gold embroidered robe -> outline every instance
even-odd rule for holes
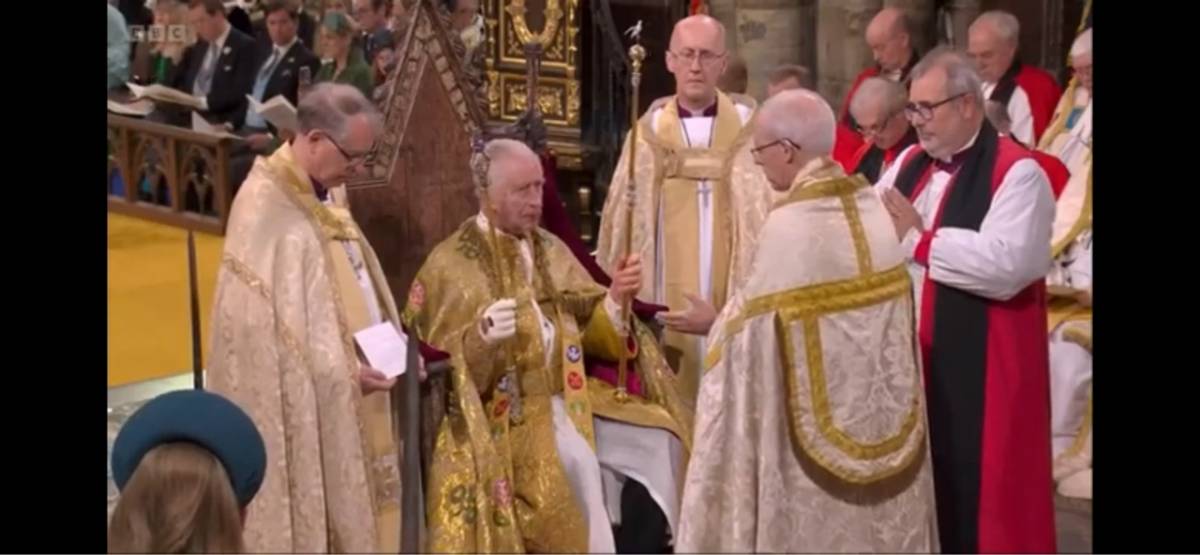
[[[684,293],[705,297],[701,287],[702,235],[708,238],[711,246],[708,280],[710,287],[709,301],[719,312],[731,292],[748,272],[754,243],[770,205],[771,193],[765,177],[750,153],[755,106],[752,98],[719,94],[708,148],[690,147],[674,97],[657,100],[640,120],[634,185],[628,182],[629,143],[626,139],[606,197],[601,219],[596,260],[611,275],[623,254],[625,220],[629,211],[628,188],[636,189],[636,209],[633,217],[632,252],[642,254],[643,286],[637,298],[682,310],[688,306]],[[698,386],[704,338],[665,330],[663,334],[664,352],[678,375],[687,403],[694,403]],[[698,192],[705,181],[712,187],[709,230],[701,230],[702,209]]]
[[[710,349],[698,399],[694,448],[685,483],[677,552],[881,552],[926,552],[937,551],[936,512],[910,282],[892,222],[874,191],[861,176],[848,177],[831,159],[816,159],[802,169],[787,195],[769,213],[757,246],[755,270],[722,311],[710,334]]]
[[[399,547],[399,471],[389,396],[382,392],[363,397],[358,380],[359,364],[352,334],[368,325],[367,304],[342,240],[349,241],[366,262],[385,319],[399,323],[398,314],[376,256],[345,208],[323,206],[314,195],[310,178],[295,164],[290,146],[284,145],[268,158],[258,158],[232,206],[216,289],[207,382],[211,389],[230,398],[250,414],[265,440],[268,464],[263,486],[249,507],[245,530],[246,549],[257,552],[397,552]]]
[[[584,375],[582,353],[615,361],[622,345],[602,306],[606,290],[594,282],[560,239],[539,228],[531,239],[534,272],[532,283],[521,278],[517,239],[497,231],[494,244],[473,217],[433,250],[414,280],[404,312],[405,322],[423,341],[451,355],[451,389],[447,413],[438,430],[426,493],[429,552],[586,552],[588,545],[587,527],[557,453],[552,423],[551,396],[562,395],[573,425],[595,450],[592,415],[668,431],[689,445],[691,414],[680,400],[674,376],[646,327],[637,324],[637,372],[647,393],[646,400],[635,398],[623,405],[614,402],[612,386]],[[477,334],[478,319],[488,305],[504,296],[517,299],[517,335],[509,341],[518,387],[510,385],[507,353],[502,345],[490,349]],[[557,329],[548,366],[534,301]]]
[[[1092,307],[1081,304],[1075,297],[1082,291],[1091,294],[1092,193],[1092,103],[1089,93],[1074,79],[1063,94],[1051,124],[1039,145],[1041,150],[1059,157],[1071,173],[1070,179],[1056,201],[1056,213],[1052,238],[1053,265],[1047,277],[1048,305],[1048,331],[1051,336],[1051,359],[1052,431],[1055,448],[1054,477],[1058,480],[1090,467],[1092,459],[1091,375]],[[1073,126],[1068,130],[1067,121],[1076,105],[1077,95],[1088,95],[1087,102]],[[1082,351],[1064,352],[1056,341],[1078,344]],[[1065,450],[1060,445],[1072,435],[1073,439]]]

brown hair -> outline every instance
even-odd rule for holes
[[[241,513],[227,473],[218,459],[209,451],[193,443],[175,442],[162,444],[147,452],[123,489],[109,525],[108,548],[109,553],[243,553]]]
[[[290,0],[267,0],[264,5],[262,13],[264,17],[270,16],[272,14],[279,11],[285,11],[293,21],[297,21],[299,16],[299,11]]]
[[[720,77],[718,81],[718,88],[723,91],[729,93],[745,94],[748,86],[748,69],[744,59],[735,55],[730,58],[729,63],[725,71]]]
[[[203,7],[208,15],[214,15],[218,13],[225,15],[226,13],[223,1],[221,0],[189,0],[189,9],[194,9],[199,7]]]
[[[768,77],[768,82],[772,85],[777,85],[785,80],[790,78],[795,80],[801,88],[812,90],[813,88],[811,73],[809,69],[801,65],[792,65],[791,64],[777,67],[771,71]]]

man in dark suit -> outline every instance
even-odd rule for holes
[[[354,18],[362,30],[358,40],[363,50],[364,58],[369,65],[374,65],[374,56],[384,48],[393,46],[393,36],[387,26],[391,1],[385,0],[353,0]]]
[[[316,53],[316,30],[317,24],[313,15],[305,10],[303,3],[299,0],[288,0],[287,4],[297,15],[297,29],[296,36],[301,43],[312,52]],[[270,40],[267,29],[265,6],[261,17],[254,22],[254,37],[262,43],[268,43]]]
[[[182,66],[170,86],[202,98],[205,106],[201,113],[212,122],[236,125],[243,120],[247,102],[244,96],[251,91],[255,76],[255,42],[251,37],[233,28],[226,19],[225,10],[221,0],[190,0],[187,18],[199,41],[186,52]]]
[[[299,68],[308,67],[311,75],[315,75],[321,62],[297,37],[299,15],[289,0],[270,0],[265,4],[264,17],[270,42],[259,47],[257,69],[250,95],[262,103],[278,95],[285,96],[293,106],[298,106]],[[241,126],[242,132],[251,148],[258,152],[265,152],[272,142],[273,134],[269,124],[253,111],[248,110]]]

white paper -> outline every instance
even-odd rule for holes
[[[108,100],[108,111],[122,115],[137,117],[144,117],[150,114],[154,109],[154,103],[148,100],[139,100],[127,104],[114,101],[115,100]]]
[[[407,369],[407,337],[390,322],[385,322],[357,332],[354,337],[369,366],[380,371],[390,379],[402,375]]]
[[[198,110],[203,109],[203,103],[200,98],[175,89],[157,84],[147,86],[143,86],[132,83],[127,83],[128,88],[133,92],[136,99],[149,98],[153,100],[177,104],[190,108]]]
[[[251,95],[247,95],[250,110],[252,110],[279,130],[285,130],[295,133],[299,131],[298,115],[297,110],[286,97],[278,94],[265,102],[260,103]]]
[[[224,126],[211,124],[196,112],[191,112],[192,130],[198,132],[224,137],[228,137],[233,139],[242,140],[243,138],[229,132]]]

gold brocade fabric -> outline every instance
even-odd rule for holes
[[[447,414],[437,435],[427,491],[427,517],[431,552],[582,552],[588,549],[586,523],[569,485],[555,445],[550,399],[563,393],[569,414],[575,421],[569,388],[588,392],[583,410],[614,419],[671,430],[688,444],[692,416],[680,399],[674,376],[646,329],[638,324],[637,372],[647,391],[648,402],[637,400],[612,408],[612,390],[594,379],[576,382],[568,366],[583,353],[571,351],[572,347],[610,359],[612,345],[620,345],[601,305],[606,291],[594,282],[562,242],[539,228],[530,239],[535,270],[532,282],[512,276],[521,273],[517,240],[505,234],[489,237],[472,217],[433,250],[414,280],[404,312],[405,323],[427,343],[452,355],[452,385]],[[517,299],[517,333],[512,345],[517,387],[506,379],[508,363],[503,346],[489,347],[478,339],[477,324],[485,309],[503,293]],[[558,330],[547,366],[535,301]],[[577,343],[572,338],[572,328],[580,330]]]
[[[1051,123],[1039,144],[1039,149],[1060,159],[1070,172],[1070,179],[1056,200],[1056,216],[1052,231],[1052,253],[1056,258],[1084,231],[1090,229],[1092,222],[1092,105],[1090,101],[1071,130],[1066,128],[1066,123],[1075,105],[1076,92],[1079,85],[1077,80],[1073,80],[1062,96]]]
[[[207,383],[212,390],[230,398],[250,414],[266,443],[268,466],[262,488],[249,508],[244,532],[247,548],[254,552],[395,552],[399,545],[399,473],[389,397],[381,393],[363,398],[358,381],[359,364],[351,334],[366,323],[366,305],[341,240],[349,241],[367,263],[385,317],[394,322],[399,317],[374,253],[345,211],[323,207],[313,194],[309,178],[296,165],[287,144],[269,158],[257,160],[232,207],[215,297]]]
[[[635,201],[632,223],[632,252],[642,255],[643,283],[638,299],[666,304],[673,310],[683,310],[688,306],[683,293],[700,295],[699,206],[696,192],[701,180],[709,180],[713,191],[711,302],[719,312],[730,294],[749,272],[754,243],[772,201],[769,184],[750,154],[754,114],[744,124],[735,105],[755,107],[753,99],[719,94],[716,120],[709,148],[688,148],[684,140],[674,96],[657,101],[640,120],[634,183],[629,183],[629,141],[627,137],[609,188],[601,217],[596,260],[611,275],[624,252],[625,222],[630,212],[628,192],[633,186]],[[702,338],[665,330],[663,337],[666,355],[678,373],[687,403],[694,403],[703,355]],[[659,290],[655,269],[662,265],[664,278],[663,290]],[[661,230],[663,259],[658,261],[656,243]],[[655,112],[661,112],[655,125]]]
[[[710,334],[709,366],[702,379],[696,414],[695,443],[684,489],[676,552],[932,552],[938,549],[935,503],[910,283],[892,222],[873,189],[859,176],[847,177],[832,159],[816,159],[802,169],[789,193],[769,214],[757,246],[753,272],[725,306]]]

